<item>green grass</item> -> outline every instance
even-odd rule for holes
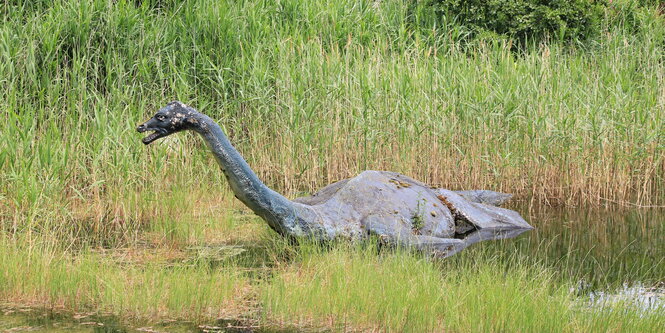
[[[515,253],[508,261],[489,253],[475,253],[473,260],[435,261],[421,255],[397,249],[379,251],[372,243],[356,246],[342,243],[328,247],[307,243],[288,248],[279,239],[259,241],[265,245],[261,253],[243,253],[218,261],[200,254],[193,256],[178,250],[150,255],[151,249],[101,252],[61,253],[39,244],[30,247],[4,237],[0,243],[0,254],[3,260],[0,266],[0,297],[3,301],[69,312],[110,314],[117,316],[125,323],[138,322],[156,323],[166,319],[190,320],[200,324],[214,324],[217,318],[241,318],[245,323],[270,328],[327,328],[335,330],[359,330],[420,332],[431,331],[518,331],[522,332],[585,331],[651,332],[665,326],[665,314],[660,309],[645,313],[629,303],[603,308],[590,308],[570,291],[571,284],[555,277],[555,272],[537,261]],[[271,274],[263,274],[265,267],[255,265],[263,257],[271,257]]]
[[[356,329],[379,331],[436,332],[444,331],[459,332],[485,332],[622,331],[656,331],[665,324],[665,313],[656,311],[645,314],[626,303],[614,309],[589,309],[571,294],[569,285],[556,280],[552,270],[532,260],[516,255],[505,261],[491,254],[476,255],[473,260],[458,261],[453,264],[441,264],[413,254],[398,252],[378,256],[372,249],[344,246],[321,252],[320,247],[314,246],[301,250],[299,258],[275,277],[261,292],[270,319],[279,323],[298,323],[315,326],[324,325],[341,330]]]
[[[204,262],[189,261],[185,263],[181,260],[171,263],[162,257],[141,263],[121,260],[131,258],[131,252],[123,253],[120,258],[96,253],[80,253],[76,255],[52,251],[39,246],[27,247],[3,238],[0,242],[0,255],[3,259],[0,269],[0,297],[3,301],[67,311],[109,313],[128,319],[142,319],[157,320],[166,318],[173,319],[205,321],[227,315],[239,316],[246,308],[244,296],[249,284],[246,274],[231,267],[217,266],[214,270]]]
[[[569,319],[568,309],[570,301],[563,289],[555,290],[548,272],[538,269],[520,267],[506,272],[503,268],[487,259],[478,267],[457,267],[441,271],[435,263],[412,255],[396,254],[376,258],[376,254],[352,249],[336,249],[330,252],[303,255],[302,262],[294,265],[276,277],[275,281],[268,287],[263,296],[270,312],[287,322],[297,320],[312,324],[323,323],[354,326],[366,329],[423,332],[430,331],[523,331],[527,328],[536,331],[551,330]]]

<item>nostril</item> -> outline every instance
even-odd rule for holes
[[[144,130],[145,126],[142,124],[137,127],[137,131],[142,132]]]

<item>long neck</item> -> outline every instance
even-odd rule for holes
[[[289,234],[289,225],[294,217],[295,211],[293,202],[269,188],[259,179],[236,149],[232,145],[220,127],[212,119],[205,115],[199,113],[196,117],[198,125],[194,128],[204,139],[214,155],[228,181],[235,196],[270,225],[275,230],[281,234]]]

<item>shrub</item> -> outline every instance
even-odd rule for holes
[[[438,15],[453,18],[473,32],[473,36],[486,33],[497,34],[515,39],[519,42],[532,41],[538,41],[548,38],[555,38],[561,40],[586,39],[598,33],[603,13],[604,2],[591,0],[430,0]]]

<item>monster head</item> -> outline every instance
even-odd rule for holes
[[[142,132],[153,131],[153,133],[142,139],[142,142],[147,145],[158,139],[180,131],[192,129],[198,123],[197,118],[198,112],[194,109],[179,101],[174,101],[169,103],[158,111],[152,118],[137,127],[137,132]]]

